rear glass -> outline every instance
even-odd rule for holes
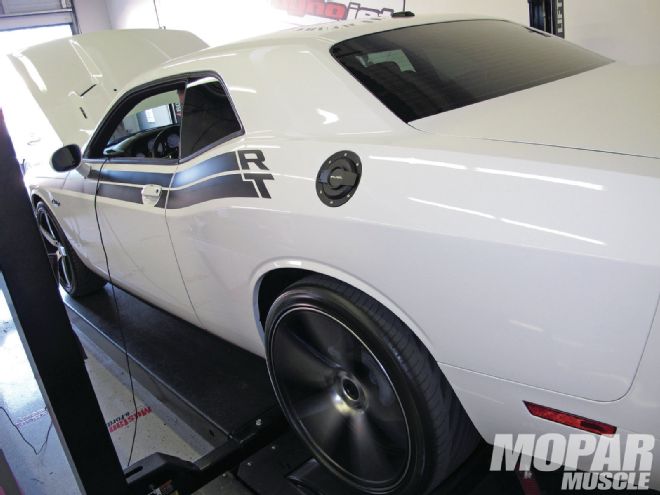
[[[331,52],[335,59],[397,116],[407,122],[412,121],[581,73],[608,64],[611,60],[558,38],[507,21],[491,20],[467,20],[414,26],[381,32],[347,40],[333,46]]]

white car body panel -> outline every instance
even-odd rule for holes
[[[165,218],[165,210],[138,204],[127,205],[125,201],[99,197],[97,205],[101,230],[110,265],[111,276],[130,292],[161,307],[166,307],[169,312],[198,325],[200,325],[186,293],[186,289],[179,270],[176,255],[172,247],[169,230]],[[112,169],[112,163],[106,167]],[[120,169],[126,169],[119,164]]]
[[[273,269],[303,269],[340,279],[369,294],[401,318],[424,343],[440,365],[480,433],[490,442],[496,433],[575,431],[528,415],[522,401],[527,400],[616,425],[621,431],[651,433],[660,439],[660,324],[656,316],[660,294],[660,162],[657,69],[633,73],[629,79],[617,64],[407,124],[397,118],[332,59],[328,48],[341,39],[400,26],[455,19],[444,17],[421,17],[324,26],[208,50],[170,61],[127,84],[127,90],[158,79],[194,72],[216,72],[225,84],[246,132],[172,168],[133,165],[143,171],[172,174],[171,192],[178,176],[213,157],[243,150],[262,150],[272,179],[266,182],[269,196],[211,199],[179,208],[162,208],[98,197],[99,212],[114,281],[147,300],[257,354],[263,355],[263,334],[257,308],[260,280]],[[63,205],[55,213],[81,256],[98,274],[106,272],[93,217],[93,180],[84,177],[102,164],[97,161],[70,173],[65,185],[32,183],[33,193],[53,195]],[[356,195],[341,208],[327,208],[317,197],[314,182],[321,163],[338,150],[350,150],[361,156],[363,173]],[[608,89],[626,84],[639,92],[602,109]],[[556,111],[540,117],[532,102],[557,97]],[[246,182],[245,169],[202,178],[238,175]],[[130,166],[110,163],[107,170],[130,170]],[[653,473],[655,486],[660,486],[660,473]]]
[[[657,137],[657,131],[660,127],[660,99],[657,95],[660,84],[660,69],[655,66],[631,66],[621,63],[614,63],[564,79],[507,95],[410,123],[415,127],[429,132],[506,141],[550,145],[644,156],[660,158],[660,141]],[[539,102],[549,103],[539,109]]]

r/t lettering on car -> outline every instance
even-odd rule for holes
[[[265,184],[264,180],[274,180],[273,176],[268,172],[269,170],[265,163],[265,158],[264,153],[260,150],[238,150],[237,154],[240,167],[244,181],[252,181],[260,197],[270,199],[270,194]]]

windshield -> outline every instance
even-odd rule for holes
[[[368,35],[344,41],[333,46],[331,52],[335,59],[396,115],[404,121],[409,122],[574,75],[608,64],[611,60],[558,38],[508,21],[492,20],[466,20],[413,26]]]

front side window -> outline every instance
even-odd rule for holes
[[[412,121],[581,73],[611,63],[609,59],[555,37],[507,21],[491,20],[466,20],[413,26],[375,33],[343,41],[333,46],[331,52],[335,59],[397,116],[406,122]]]
[[[103,156],[110,157],[169,159],[178,159],[179,155],[180,128],[182,105],[184,94],[184,87],[183,83],[176,87],[171,87],[166,90],[147,97],[134,104],[131,109],[114,128],[103,149]]]
[[[184,158],[202,151],[214,144],[234,136],[241,132],[241,125],[235,113],[230,100],[221,83],[213,77],[199,79],[188,84],[185,94],[181,140],[181,156]]]

